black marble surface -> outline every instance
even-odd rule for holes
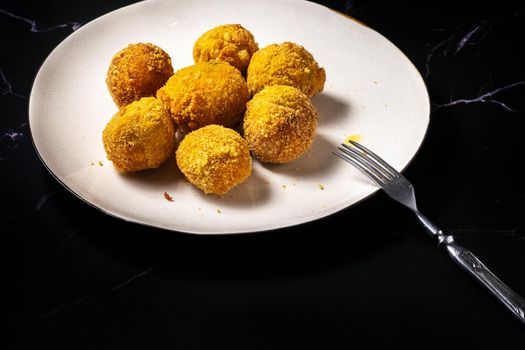
[[[7,0],[0,7],[0,199],[0,220],[2,268],[0,310],[0,348],[79,349],[252,349],[419,348],[424,349],[465,348],[524,349],[525,328],[487,292],[461,270],[427,236],[409,213],[380,193],[354,207],[327,218],[306,225],[260,234],[207,237],[168,232],[126,223],[95,210],[64,189],[42,166],[31,143],[27,122],[28,97],[35,74],[51,50],[76,29],[103,14],[132,2],[127,0],[70,2],[46,0],[35,2]],[[524,43],[525,5],[508,2],[440,1],[421,2],[357,1],[319,2],[359,19],[391,40],[412,60],[426,80],[432,103],[430,128],[419,153],[404,174],[415,184],[420,210],[445,229],[452,232],[514,290],[525,296],[525,188],[523,181],[525,96]]]

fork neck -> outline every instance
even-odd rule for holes
[[[417,210],[414,211],[414,212],[418,219],[422,224],[429,235],[435,238],[438,238],[443,235],[443,232],[432,222],[426,217]]]
[[[453,245],[455,244],[453,235],[446,234],[440,229],[432,222],[426,217],[417,210],[414,210],[415,215],[422,224],[429,235],[434,238],[438,240],[438,244],[440,247],[443,243],[446,246]]]

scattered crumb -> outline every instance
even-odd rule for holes
[[[296,171],[300,171],[300,168],[297,167],[293,169]]]
[[[92,160],[90,163],[91,166],[94,166],[95,164]]]
[[[103,166],[103,165],[102,161],[99,161],[98,164],[99,166]]]
[[[374,80],[373,82],[374,84],[378,84],[378,81]]]
[[[269,185],[270,185],[270,181],[269,181],[266,179],[264,179],[263,182],[264,184]]]
[[[199,207],[198,210],[201,211],[202,211],[202,208]]]
[[[217,213],[220,214],[223,212],[219,209],[217,209]]]
[[[282,188],[287,188],[287,186],[286,185],[282,185]]]
[[[293,182],[292,186],[296,186],[295,182],[294,184]]]
[[[319,184],[319,186],[320,190],[324,190],[325,189],[323,185],[321,184]]]
[[[345,139],[344,143],[345,143],[349,144],[351,140],[352,141],[359,142],[362,140],[362,136],[358,134],[352,134]]]
[[[386,104],[384,104],[384,107],[388,107],[388,105]]]
[[[164,198],[169,201],[172,202],[173,202],[173,197],[169,194],[166,192],[164,192]]]

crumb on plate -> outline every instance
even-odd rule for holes
[[[173,202],[173,198],[169,193],[165,192],[164,193],[164,198],[169,201],[172,202]]]

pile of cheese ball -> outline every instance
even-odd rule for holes
[[[239,24],[228,24],[216,27],[203,34],[194,44],[193,53],[195,64],[174,72],[170,56],[162,49],[150,43],[131,44],[114,55],[109,66],[106,81],[110,93],[119,110],[105,127],[102,137],[107,157],[120,172],[134,172],[158,167],[175,153],[177,165],[188,181],[207,193],[223,194],[249,177],[252,171],[252,155],[261,162],[288,163],[298,158],[311,147],[318,121],[318,115],[309,98],[324,89],[325,72],[306,49],[296,43],[286,42],[259,49],[253,35]],[[177,141],[176,132],[183,141]]]

